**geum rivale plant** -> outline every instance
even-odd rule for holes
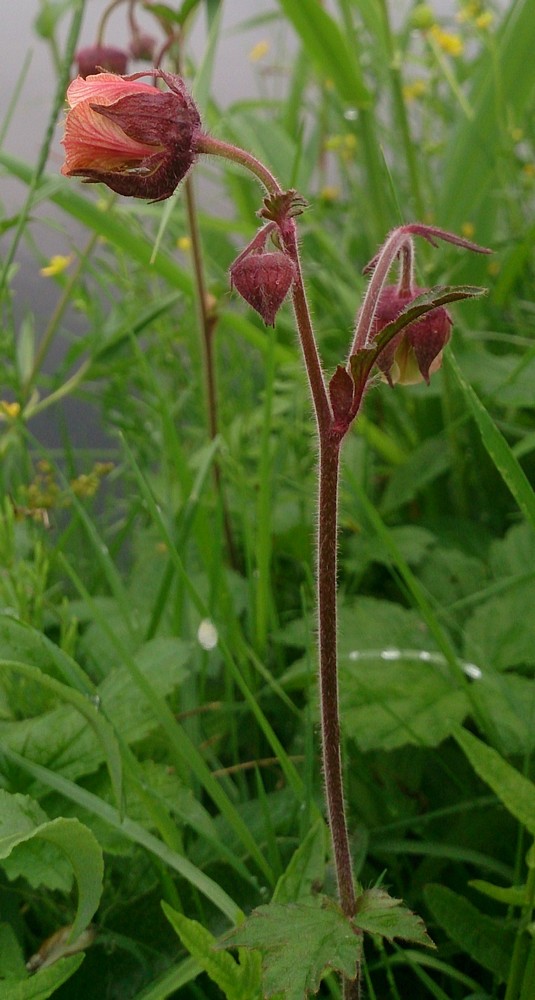
[[[442,352],[450,337],[452,321],[446,307],[449,302],[481,295],[482,289],[471,286],[420,288],[414,282],[414,237],[420,237],[435,246],[439,239],[482,254],[490,251],[437,227],[416,223],[394,228],[365,270],[372,275],[358,314],[348,354],[327,384],[311,320],[302,274],[296,220],[307,204],[294,190],[284,191],[268,168],[250,153],[204,133],[198,111],[181,78],[159,69],[153,71],[154,85],[141,82],[139,73],[124,77],[105,72],[74,80],[67,91],[68,110],[64,141],[66,157],[62,172],[90,183],[101,181],[118,193],[156,201],[169,197],[201,154],[223,157],[248,169],[265,187],[260,229],[230,268],[231,286],[271,325],[285,297],[292,296],[296,323],[315,414],[319,454],[319,499],[317,511],[317,600],[322,753],[326,804],[338,890],[338,902],[317,896],[289,907],[278,903],[260,907],[225,939],[225,947],[258,948],[264,953],[264,994],[298,998],[318,989],[324,971],[334,968],[341,973],[345,1000],[360,997],[362,943],[364,931],[432,946],[421,921],[380,888],[362,890],[355,884],[345,812],[340,736],[337,658],[337,514],[340,453],[343,440],[358,415],[368,389],[382,379],[395,386],[425,381],[440,367]],[[387,284],[394,264],[400,269],[397,284]],[[155,85],[157,79],[167,85],[165,91]],[[177,929],[186,937],[183,921]]]

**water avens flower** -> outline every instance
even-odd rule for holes
[[[424,381],[429,384],[430,376],[440,368],[442,361],[442,352],[450,337],[452,325],[450,314],[442,305],[430,311],[400,331],[380,354],[376,363],[387,381],[391,384],[409,385]],[[404,291],[396,285],[387,285],[382,289],[377,305],[372,328],[372,337],[379,333],[387,324],[395,320],[404,309],[416,298],[426,290],[413,285],[409,290]]]
[[[165,199],[172,194],[195,160],[197,139],[200,133],[200,116],[181,78],[161,71],[154,71],[169,87],[167,92],[139,80],[143,73],[126,76],[104,73],[76,79],[68,87],[67,100],[70,109],[67,114],[64,139],[65,160],[60,172],[67,176],[80,176],[87,183],[102,182],[119,194],[157,201]]]

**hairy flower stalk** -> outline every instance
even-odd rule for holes
[[[366,390],[376,381],[376,371],[391,384],[428,380],[439,364],[451,331],[451,319],[444,306],[451,301],[480,294],[481,290],[470,287],[422,289],[415,285],[413,275],[413,237],[420,236],[435,246],[439,239],[473,251],[487,253],[485,249],[438,228],[415,223],[393,230],[367,268],[372,277],[356,320],[354,334],[347,361],[339,365],[327,386],[311,321],[301,269],[295,218],[306,205],[292,190],[285,193],[269,169],[248,152],[204,134],[196,108],[180,79],[156,70],[169,89],[168,94],[137,80],[138,74],[125,78],[104,74],[71,84],[65,137],[66,161],[62,172],[92,181],[101,180],[116,191],[157,200],[168,197],[200,153],[214,155],[242,165],[260,181],[267,193],[260,211],[263,225],[230,268],[231,285],[261,316],[267,324],[273,324],[285,298],[291,295],[317,426],[319,453],[319,494],[316,574],[317,578],[321,736],[326,800],[341,911],[351,921],[358,908],[345,810],[339,710],[337,647],[337,574],[338,484],[341,445],[361,407]],[[355,975],[343,980],[344,1000],[357,1000],[360,996],[360,962],[356,962]],[[397,285],[387,285],[391,267],[398,261],[401,268]]]

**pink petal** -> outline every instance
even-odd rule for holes
[[[109,73],[102,73],[89,76],[85,79],[79,76],[68,87],[66,98],[69,106],[73,108],[82,102],[88,100],[105,105],[110,104],[123,97],[135,93],[160,92],[158,88],[148,84],[132,80],[128,81],[115,74]]]
[[[94,170],[110,170],[123,167],[125,163],[141,161],[163,147],[144,143],[128,138],[118,126],[108,119],[94,111],[87,102],[80,102],[68,113],[65,128],[64,144],[66,157],[65,162],[61,169],[62,173],[67,175],[76,170],[87,168]]]

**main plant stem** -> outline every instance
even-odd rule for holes
[[[295,275],[292,288],[293,306],[316,418],[319,447],[319,508],[318,512],[317,589],[319,643],[319,687],[321,718],[322,755],[327,809],[340,904],[346,918],[355,916],[356,902],[351,855],[345,812],[342,760],[341,756],[337,648],[337,575],[338,487],[340,451],[343,434],[334,431],[334,420],[309,311],[301,270],[295,219],[289,215],[276,219],[280,238],[295,267]],[[263,164],[250,154],[228,143],[203,135],[197,145],[198,152],[221,156],[243,166],[255,175],[271,196],[283,195],[282,190],[277,180]],[[343,1000],[360,1000],[360,961],[356,968],[356,978],[343,980]]]
[[[293,290],[293,304],[317,422],[319,449],[319,491],[316,578],[317,586],[319,661],[319,688],[321,723],[322,756],[326,801],[340,904],[346,917],[351,918],[355,914],[356,902],[350,846],[346,819],[341,751],[337,643],[337,555],[338,533],[338,490],[340,455],[342,435],[333,432],[333,419],[309,312],[300,266],[295,224],[292,220],[283,230],[284,245],[297,267]],[[354,980],[343,979],[343,1000],[360,1000],[360,967],[359,963]]]

